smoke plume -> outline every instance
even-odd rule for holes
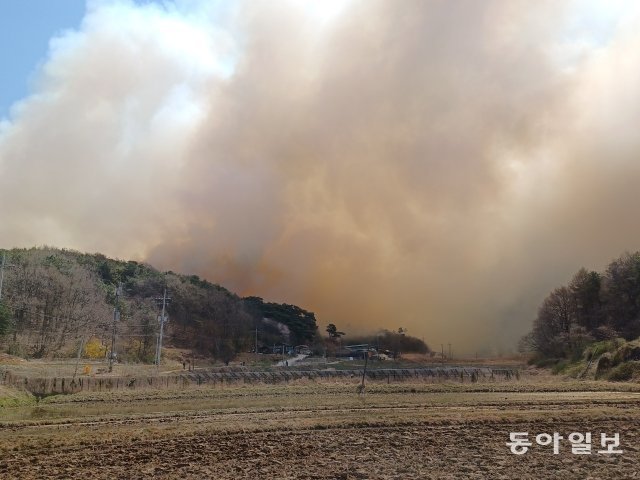
[[[623,251],[640,249],[640,224],[637,220],[640,140],[635,130],[640,118],[640,16],[635,4],[492,1],[287,1],[232,3],[185,1],[142,4],[124,1],[90,1],[81,28],[54,37],[31,95],[14,105],[8,118],[0,123],[0,240],[4,247],[48,244],[144,260],[161,268],[199,275],[237,291],[314,310],[321,324],[333,323],[348,333],[401,327],[433,344],[453,343],[455,352],[510,347],[527,329],[543,296],[583,266],[598,269]]]

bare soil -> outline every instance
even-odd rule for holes
[[[269,478],[278,479],[531,479],[548,478],[615,479],[640,478],[640,385],[611,385],[589,382],[560,383],[521,382],[490,385],[370,385],[365,396],[357,396],[354,384],[314,384],[279,386],[253,386],[168,392],[132,392],[128,395],[86,394],[47,398],[35,406],[0,409],[0,479],[90,478],[95,479],[207,479]],[[550,446],[533,445],[525,455],[513,455],[506,445],[510,432],[529,432],[532,439],[536,434],[557,432],[565,438],[560,445],[560,455],[554,455]],[[572,432],[593,433],[592,455],[573,455],[567,437]],[[620,433],[621,455],[598,454],[600,433]]]

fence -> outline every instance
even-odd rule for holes
[[[305,379],[313,381],[319,381],[362,378],[363,370],[354,369],[346,370],[313,369],[309,370],[294,369],[264,370],[254,370],[231,368],[190,371],[172,375],[142,376],[88,376],[41,378],[16,375],[9,371],[3,371],[1,378],[4,385],[22,388],[38,396],[76,393],[82,391],[113,391],[145,388],[156,389],[177,389],[203,385],[220,385],[244,383],[279,383]],[[432,367],[434,368],[392,369],[371,369],[366,372],[366,379],[382,382],[423,381],[437,382],[450,380],[464,382],[507,380],[519,377],[518,370],[506,368],[470,367]]]

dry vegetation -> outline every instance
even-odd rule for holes
[[[195,478],[307,478],[311,479],[464,478],[633,478],[639,475],[640,384],[566,381],[541,377],[522,381],[478,384],[370,384],[364,397],[356,395],[355,383],[301,383],[285,385],[260,385],[193,389],[181,391],[138,391],[111,393],[94,393],[49,397],[34,405],[2,409],[0,427],[0,477],[4,479],[77,478]],[[593,432],[594,454],[586,456],[572,455],[565,439],[559,455],[553,455],[549,447],[534,446],[525,456],[512,456],[505,444],[511,432],[552,433]],[[595,453],[599,448],[595,439],[602,433],[620,433],[624,455],[605,456]]]

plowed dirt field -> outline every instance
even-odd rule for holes
[[[152,479],[236,479],[240,478],[279,479],[485,479],[594,478],[611,479],[640,478],[640,395],[632,385],[617,391],[602,391],[603,385],[586,382],[562,386],[510,384],[490,385],[385,385],[369,387],[365,396],[356,395],[354,385],[320,385],[258,386],[172,392],[133,392],[125,394],[94,394],[47,398],[34,407],[8,408],[0,412],[0,479]],[[573,432],[592,432],[592,454],[574,455],[567,437]],[[510,432],[528,432],[533,444],[525,455],[513,455],[506,445]],[[600,434],[619,434],[621,454],[601,454]],[[551,446],[536,445],[535,435],[556,432],[563,436],[557,455]]]

